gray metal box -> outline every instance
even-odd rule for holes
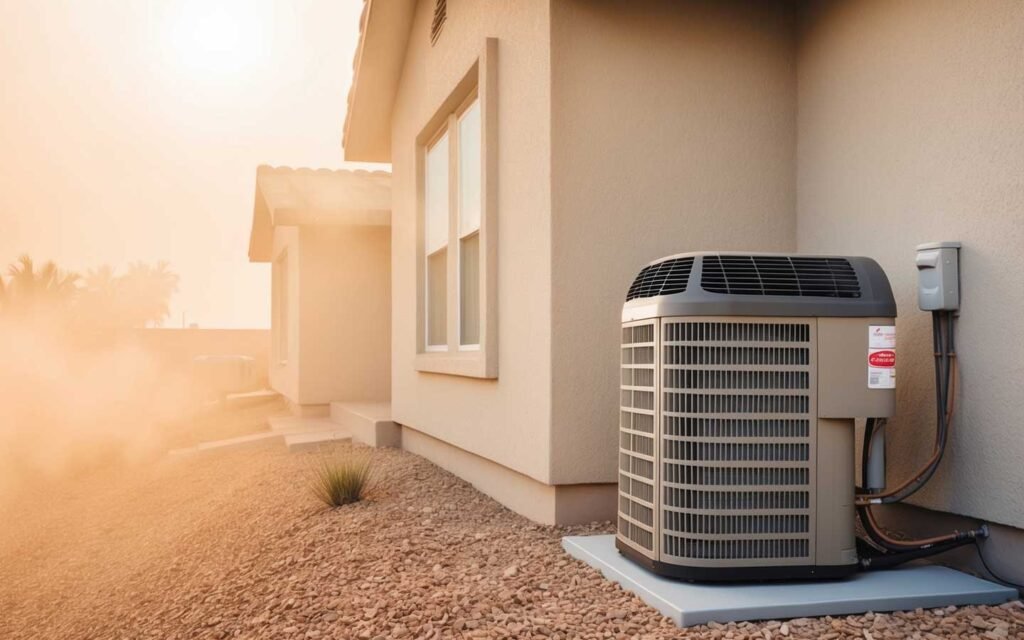
[[[934,242],[919,245],[917,249],[916,262],[919,276],[918,297],[920,309],[925,311],[946,310],[959,310],[959,281],[958,256],[961,245],[959,242]]]

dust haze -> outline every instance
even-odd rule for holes
[[[183,371],[171,371],[139,335],[147,327],[157,326],[166,318],[168,301],[177,286],[177,278],[164,263],[154,266],[136,262],[120,272],[107,266],[81,275],[63,270],[51,263],[39,265],[25,255],[0,278],[0,500],[16,491],[27,482],[58,479],[104,466],[142,462],[160,454],[166,428],[187,417],[203,399],[204,391]]]

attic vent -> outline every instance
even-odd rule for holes
[[[751,295],[806,296],[841,298],[860,298],[861,291],[856,273],[848,260],[840,258],[769,256],[707,255],[703,259],[701,286],[708,292],[726,294]]]
[[[431,33],[430,31],[431,44],[435,44],[446,20],[446,0],[436,0],[433,19],[431,25]]]
[[[637,276],[628,291],[626,300],[672,294],[685,291],[693,263],[693,257],[687,257],[667,260],[650,265],[642,269]]]

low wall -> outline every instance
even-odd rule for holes
[[[138,329],[129,331],[125,338],[152,355],[165,369],[185,371],[192,370],[194,359],[199,356],[245,356],[253,359],[251,378],[253,388],[263,388],[268,386],[268,370],[270,339],[270,330],[254,329],[160,329]]]

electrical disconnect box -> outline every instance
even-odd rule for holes
[[[957,242],[934,242],[918,245],[917,250],[916,262],[919,278],[918,297],[920,310],[928,311],[955,311],[959,309],[959,268],[958,261],[961,244]]]

